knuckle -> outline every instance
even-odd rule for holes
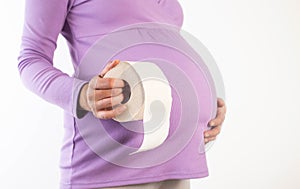
[[[103,83],[104,79],[102,78],[97,77],[97,80],[95,84],[95,88],[102,88]]]
[[[103,99],[101,98],[105,97],[105,91],[103,90],[99,90],[99,92],[97,94],[98,99]]]
[[[100,100],[98,105],[100,109],[105,108],[111,106],[111,100],[109,99],[102,99],[104,100]]]
[[[109,96],[110,94],[109,90],[101,90],[101,97],[103,97],[104,98]]]
[[[103,105],[103,100],[101,100],[96,103],[97,109],[102,109]]]
[[[109,78],[108,80],[108,84],[110,88],[113,88],[114,84],[114,79],[113,78]]]
[[[105,100],[104,105],[108,107],[112,105],[112,99],[110,98],[106,99]]]

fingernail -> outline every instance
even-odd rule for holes
[[[211,136],[207,133],[205,133],[205,137],[208,137]]]
[[[213,122],[209,122],[211,123],[208,125],[213,126],[215,125],[215,122],[211,121]]]
[[[204,139],[204,142],[207,143],[208,141],[208,139]]]
[[[112,64],[117,63],[121,62],[119,61],[121,60],[116,59],[112,61]]]

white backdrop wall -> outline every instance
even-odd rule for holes
[[[210,176],[206,178],[192,181],[192,189],[237,189],[241,188],[246,189],[260,188],[269,189],[300,189],[300,117],[300,20],[300,0],[227,0],[201,1],[181,0],[185,16],[184,29],[194,35],[207,47],[214,57],[222,73],[226,87],[228,112],[222,131],[213,147],[207,152]],[[62,124],[63,118],[61,109],[44,101],[24,88],[18,76],[17,63],[22,29],[24,6],[24,1],[17,0],[1,1],[0,11],[1,31],[0,37],[1,63],[2,67],[0,77],[1,94],[0,181],[0,188],[12,189],[23,188],[38,189],[42,188],[49,189],[58,188],[59,178],[59,152],[63,134]],[[72,71],[70,59],[65,41],[60,37],[58,43],[58,48],[55,55],[54,65],[71,75]]]

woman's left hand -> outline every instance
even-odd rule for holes
[[[217,101],[218,108],[217,109],[217,115],[215,119],[213,119],[209,122],[209,126],[210,126],[213,128],[204,132],[204,140],[205,144],[216,139],[217,135],[219,135],[221,130],[222,125],[225,119],[226,110],[226,106],[224,100],[220,98],[218,98]]]

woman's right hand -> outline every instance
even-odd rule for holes
[[[124,96],[122,92],[125,85],[124,81],[122,79],[112,78],[102,78],[108,71],[114,67],[121,61],[116,60],[109,63],[103,70],[99,75],[93,77],[88,83],[84,85],[80,93],[80,97],[79,102],[80,108],[87,111],[91,111],[95,117],[102,119],[110,119],[120,114],[126,110],[126,105],[120,103],[124,100]]]

